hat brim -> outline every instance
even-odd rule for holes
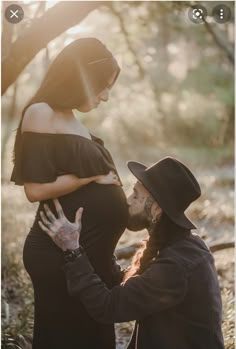
[[[184,213],[183,213],[177,217],[174,217],[169,214],[166,210],[161,207],[161,203],[158,199],[158,193],[154,192],[152,184],[151,184],[147,178],[145,171],[147,168],[146,166],[138,162],[132,161],[126,162],[129,169],[132,173],[143,185],[147,190],[160,205],[160,206],[172,221],[177,224],[177,225],[187,229],[197,229],[195,225],[188,219]]]

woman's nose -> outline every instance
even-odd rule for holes
[[[131,204],[132,195],[130,195],[127,199],[127,205],[130,206]]]
[[[109,97],[109,91],[110,90],[106,89],[101,93],[100,97],[100,101],[101,100],[105,102],[108,101]]]

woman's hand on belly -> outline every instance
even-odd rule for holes
[[[118,177],[115,173],[114,171],[110,171],[107,175],[102,175],[98,177],[100,178],[95,181],[96,183],[105,185],[109,184],[113,184],[118,186],[122,185],[121,184],[119,180]]]

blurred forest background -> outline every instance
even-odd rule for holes
[[[37,205],[28,203],[21,188],[9,182],[12,169],[12,151],[16,129],[24,106],[39,86],[50,63],[65,46],[75,39],[83,37],[96,37],[105,43],[117,59],[121,67],[121,73],[111,93],[109,102],[86,114],[77,114],[92,133],[104,139],[106,145],[111,152],[118,167],[127,196],[134,180],[125,167],[126,161],[132,159],[148,165],[167,155],[174,156],[189,165],[201,183],[203,195],[189,210],[189,215],[199,227],[198,232],[213,248],[224,303],[223,326],[226,349],[234,349],[234,266],[233,251],[234,211],[234,49],[234,2],[224,2],[231,10],[231,18],[226,24],[217,24],[212,16],[212,10],[219,2],[198,2],[207,9],[208,17],[203,24],[192,23],[188,16],[188,9],[196,2],[178,2],[118,1],[114,2],[20,1],[14,2],[24,7],[25,17],[20,23],[13,25],[4,19],[5,8],[11,4],[2,1],[2,332],[2,348],[30,348],[33,319],[33,297],[31,283],[22,265],[22,251],[25,238],[33,221]],[[120,240],[117,252],[123,266],[128,264],[130,256],[126,247],[135,246],[140,239],[145,237],[145,231],[136,234],[126,231]],[[133,323],[117,325],[117,349],[126,348]]]

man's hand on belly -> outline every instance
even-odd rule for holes
[[[58,215],[57,219],[47,205],[44,205],[45,213],[42,211],[40,212],[41,220],[39,224],[42,230],[46,232],[48,235],[58,247],[64,251],[69,250],[74,250],[79,248],[79,239],[82,226],[81,221],[82,216],[83,208],[79,208],[76,213],[74,223],[70,222],[65,216],[62,208],[58,200],[53,200]]]

